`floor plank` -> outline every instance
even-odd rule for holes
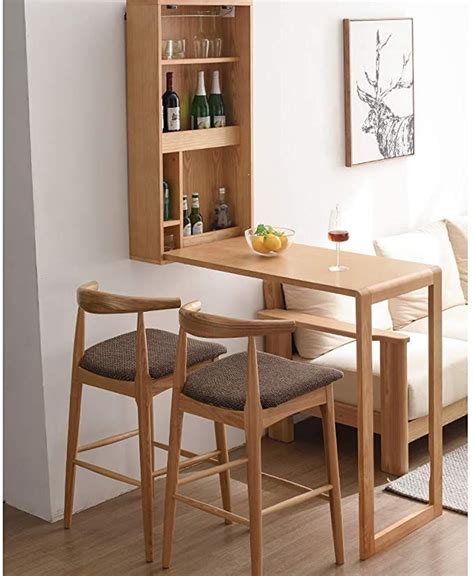
[[[151,576],[157,574],[205,576],[243,576],[249,574],[249,542],[247,528],[238,525],[226,526],[220,520],[178,503],[173,565],[167,572],[162,571],[159,562],[147,566],[144,559],[139,490],[136,490],[75,515],[72,530],[64,531],[61,522],[50,524],[8,506],[4,507],[4,573],[8,576]],[[358,559],[356,435],[354,430],[338,425],[338,434],[346,551],[346,564],[337,568],[334,563],[328,504],[322,501],[314,501],[268,517],[264,525],[265,551],[265,573],[269,575],[302,576],[394,576],[405,575],[416,576],[435,575],[464,576],[467,572],[467,518],[447,510],[443,516],[382,554],[361,563]],[[282,444],[266,438],[263,443],[264,470],[315,487],[326,482],[320,421],[314,418],[299,423],[296,428],[296,441],[291,444]],[[419,508],[418,503],[381,491],[388,477],[379,471],[379,441],[376,437],[376,528],[380,529],[406,514]],[[220,505],[219,484],[216,477],[183,487],[183,493]],[[245,471],[243,467],[232,472],[233,506],[236,513],[247,514]],[[445,427],[444,436],[445,451],[452,450],[467,441],[466,418]],[[297,493],[292,489],[264,478],[264,506],[269,505]],[[156,551],[159,560],[164,481],[158,480],[156,486]],[[421,439],[411,445],[410,460],[412,468],[428,461],[427,440]],[[242,456],[243,450],[235,450],[231,458]]]

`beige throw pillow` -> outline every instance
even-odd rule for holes
[[[447,220],[446,221],[447,228],[457,265],[461,284],[466,304],[468,301],[468,221],[467,216],[458,216],[458,217]]]
[[[287,309],[306,313],[311,315],[327,317],[355,324],[355,299],[351,297],[289,285],[283,285]],[[294,335],[294,340],[298,353],[302,358],[314,359],[352,340],[345,337],[302,328],[297,328]],[[386,301],[373,305],[373,327],[380,329],[392,329],[392,324]]]
[[[464,303],[464,298],[454,254],[448,234],[445,222],[439,221],[427,225],[417,230],[399,235],[382,238],[374,242],[376,253],[380,256],[402,260],[406,260],[439,266],[442,270],[442,304],[443,310]],[[395,330],[399,329],[411,322],[428,315],[428,290],[424,288],[398,297],[389,301],[389,308]]]

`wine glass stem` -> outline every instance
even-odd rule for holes
[[[336,265],[339,269],[340,263],[340,244],[338,241],[336,244]]]

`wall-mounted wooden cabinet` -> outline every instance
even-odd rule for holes
[[[251,3],[239,0],[228,7],[203,0],[179,0],[171,4],[156,0],[127,0],[127,95],[130,258],[155,263],[165,262],[165,237],[172,234],[175,248],[203,243],[239,235],[252,224],[251,60]],[[191,130],[191,105],[196,89],[199,70],[205,71],[206,89],[210,88],[212,71],[219,69],[227,119],[225,127]],[[180,97],[181,128],[179,132],[162,132],[162,95],[165,89],[165,76],[167,71],[173,71],[174,88]],[[199,192],[204,226],[204,234],[183,237],[183,195],[187,195],[189,203],[193,192]],[[213,214],[219,187],[225,187],[232,217],[232,227],[216,231],[212,230]],[[222,38],[222,51],[220,57],[194,58],[194,39],[200,35]],[[165,59],[162,53],[165,40],[186,40],[186,56],[180,59]],[[171,219],[164,221],[163,179],[170,185]]]

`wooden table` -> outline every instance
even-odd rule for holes
[[[358,385],[358,464],[359,486],[359,531],[360,559],[366,559],[442,514],[442,373],[441,324],[441,271],[437,267],[415,263],[345,252],[341,252],[341,263],[350,268],[344,272],[329,272],[328,267],[334,263],[335,254],[333,250],[295,244],[286,253],[274,258],[265,258],[251,253],[243,237],[230,239],[172,251],[165,255],[168,260],[225,272],[350,296],[355,299]],[[372,375],[372,304],[424,287],[428,287],[429,309],[429,372],[428,376],[429,396],[429,445],[431,468],[429,491],[429,503],[420,510],[375,533],[374,520],[373,394]]]

